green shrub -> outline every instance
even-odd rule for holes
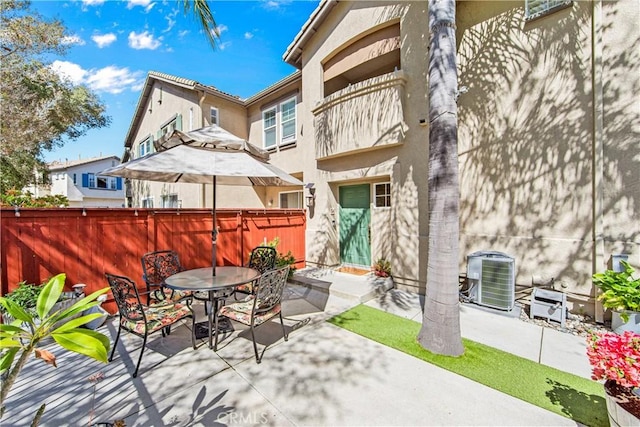
[[[294,256],[292,252],[288,251],[286,255],[278,251],[276,258],[276,268],[280,268],[289,265],[290,267],[288,275],[288,279],[291,279],[296,269],[294,265],[296,261]],[[267,245],[277,249],[277,245],[279,244],[279,237],[276,237],[271,241],[267,243]]]
[[[5,297],[8,300],[13,302],[32,315],[36,315],[35,309],[38,298],[42,290],[42,285],[28,284],[24,281],[19,283],[17,288],[13,291],[6,294]],[[0,306],[0,312],[6,313],[4,306]]]
[[[626,311],[640,312],[640,278],[634,278],[633,275],[635,271],[626,261],[620,261],[624,271],[618,272],[609,269],[602,273],[597,273],[593,275],[593,282],[603,293],[597,297],[602,303],[604,307],[621,312],[621,316],[625,322],[627,319]]]

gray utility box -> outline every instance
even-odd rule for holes
[[[559,322],[563,328],[565,327],[566,315],[566,294],[556,291],[534,288],[531,298],[531,318],[542,317],[552,321]]]

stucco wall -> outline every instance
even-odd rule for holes
[[[517,283],[524,286],[535,284],[534,278],[555,278],[557,288],[568,292],[573,306],[593,313],[593,288],[590,277],[594,271],[601,271],[613,248],[638,253],[638,226],[629,228],[630,221],[638,222],[638,101],[638,55],[629,54],[639,34],[638,24],[638,2],[605,3],[594,25],[593,11],[601,6],[598,2],[574,2],[571,7],[530,22],[525,22],[522,2],[459,2],[457,9],[458,56],[461,85],[470,89],[459,98],[459,140],[461,191],[461,271],[466,263],[465,256],[473,251],[488,249],[506,252],[516,258]]]
[[[602,223],[603,249],[604,257],[596,262],[596,270],[601,271],[610,254],[630,254],[629,260],[640,272],[640,47],[640,2],[633,0],[603,2],[601,7],[599,24],[597,30],[603,41],[601,60],[596,65],[602,69],[602,82],[596,89],[601,100],[602,112],[602,193],[596,191],[595,198],[602,197],[599,201],[603,215]]]
[[[427,41],[423,34],[427,24],[426,2],[358,2],[344,3],[340,2],[305,46],[302,57],[303,97],[307,106],[313,106],[324,99],[322,62],[333,55],[350,41],[394,21],[400,20],[401,68],[407,77],[404,87],[403,103],[404,121],[407,126],[405,137],[400,146],[372,150],[333,159],[319,160],[313,144],[307,142],[311,137],[315,116],[308,107],[304,113],[305,145],[304,168],[311,176],[305,176],[305,181],[316,182],[316,208],[311,212],[307,228],[307,262],[334,265],[340,263],[338,223],[338,198],[340,185],[391,180],[392,192],[392,208],[384,210],[372,209],[372,261],[382,255],[391,259],[397,281],[424,288],[426,269],[426,199],[427,144],[428,138],[427,128],[419,125],[419,120],[426,118],[427,106],[426,95]]]

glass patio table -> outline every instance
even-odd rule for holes
[[[201,268],[183,271],[168,277],[165,280],[166,286],[172,289],[196,292],[208,292],[209,300],[211,306],[208,312],[208,332],[209,348],[213,348],[216,351],[212,343],[212,330],[215,331],[217,348],[217,336],[219,332],[218,326],[218,302],[229,295],[233,288],[239,285],[251,282],[260,277],[261,273],[257,270],[247,267],[225,266],[217,266],[215,271],[217,275],[213,276],[213,267]]]

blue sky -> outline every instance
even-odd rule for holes
[[[63,56],[50,58],[54,68],[77,83],[85,84],[93,90],[107,107],[107,113],[112,119],[110,127],[90,131],[76,141],[67,141],[63,147],[45,153],[45,161],[85,158],[110,155],[122,156],[125,136],[147,73],[152,70],[192,79],[204,84],[212,85],[225,92],[245,98],[250,96],[292,73],[296,70],[282,60],[282,55],[318,4],[317,0],[209,1],[221,34],[218,48],[213,51],[194,16],[184,14],[181,2],[144,0],[107,1],[101,0],[76,0],[72,1],[34,1],[31,8],[47,18],[61,19],[68,30],[69,36],[66,40],[70,50]]]

